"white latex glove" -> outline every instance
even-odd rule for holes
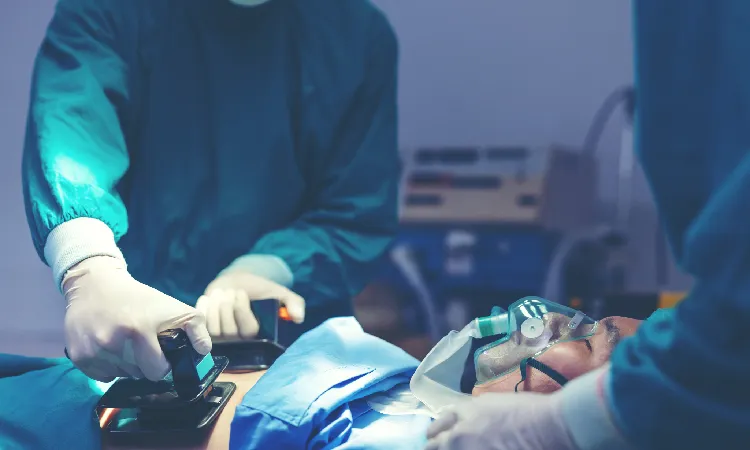
[[[484,394],[441,414],[428,430],[428,439],[427,450],[457,450],[462,449],[483,450],[576,450],[562,415],[560,394],[547,395],[523,392],[524,393]]]
[[[610,377],[609,364],[571,381],[555,394],[519,393],[485,394],[465,402],[441,415],[428,430],[428,444],[426,448],[430,450],[476,449],[511,450],[634,450],[615,423],[606,392]]]
[[[145,378],[155,381],[162,379],[169,372],[170,367],[158,343],[157,334],[166,329],[181,328],[185,330],[195,349],[202,354],[210,352],[212,345],[205,323],[205,317],[195,309],[136,280],[128,273],[124,260],[107,256],[96,256],[84,260],[67,271],[62,282],[63,292],[68,303],[65,316],[65,334],[68,356],[77,367],[88,376],[99,381],[108,382],[117,377],[128,377]]]
[[[195,307],[206,316],[208,331],[215,341],[230,341],[251,339],[257,336],[259,329],[259,324],[251,310],[250,303],[255,300],[263,300],[274,299],[287,308],[291,320],[298,324],[304,322],[305,312],[305,300],[289,289],[279,284],[240,268],[231,269],[221,273],[207,288],[203,296],[199,298]]]

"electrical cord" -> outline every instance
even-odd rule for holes
[[[618,88],[609,94],[597,111],[587,132],[582,147],[584,155],[595,157],[600,140],[607,124],[619,105],[624,102],[625,108],[626,116],[630,122],[634,116],[635,98],[635,91],[633,86],[629,85]]]
[[[600,225],[592,229],[588,229],[565,237],[556,249],[546,275],[542,291],[545,297],[554,301],[561,301],[565,296],[565,267],[571,254],[583,242],[589,240],[598,240],[607,233],[613,233],[613,229],[607,226]],[[597,154],[600,141],[607,124],[619,106],[624,103],[624,111],[627,121],[632,124],[635,112],[635,90],[633,86],[627,85],[616,89],[607,96],[596,112],[582,144],[582,155],[595,159]],[[618,158],[618,165],[620,164],[622,158]]]

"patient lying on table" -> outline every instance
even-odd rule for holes
[[[134,446],[119,445],[106,439],[100,440],[99,429],[92,412],[102,392],[67,361],[0,355],[0,448],[100,448],[122,449],[177,448],[229,448],[231,435],[231,448],[308,448],[421,448],[425,429],[431,419],[426,416],[386,416],[373,411],[367,400],[372,395],[400,386],[405,387],[419,362],[397,348],[363,332],[353,318],[334,319],[307,333],[288,350],[267,373],[222,374],[219,380],[237,383],[237,391],[204,441],[191,446],[171,446],[167,443],[142,442]],[[608,318],[601,321],[596,333],[588,339],[557,344],[539,356],[539,360],[570,380],[605,364],[619,340],[634,333],[640,321],[624,318]],[[548,393],[559,389],[559,385],[543,373],[528,368],[527,377],[518,389]],[[487,392],[512,391],[522,378],[517,370],[473,389],[474,396]]]

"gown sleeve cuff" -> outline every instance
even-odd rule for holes
[[[66,272],[75,265],[86,259],[96,256],[108,256],[120,259],[124,261],[124,257],[117,245],[112,230],[103,222],[97,219],[81,217],[63,223],[52,230],[47,238],[44,248],[44,255],[47,263],[52,269],[55,283],[59,290],[63,290],[61,284]]]
[[[579,450],[589,450],[605,448],[609,450],[631,450],[635,448],[629,444],[616,426],[609,408],[605,392],[605,386],[609,378],[609,365],[575,379],[568,383],[561,392],[562,398],[562,415],[572,439]]]
[[[294,277],[292,271],[284,260],[277,256],[268,254],[250,254],[238,258],[227,267],[222,273],[225,273],[236,270],[243,270],[267,279],[288,288],[292,288],[294,281]]]

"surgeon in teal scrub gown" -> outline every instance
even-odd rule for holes
[[[23,159],[23,185],[27,216],[37,253],[52,269],[54,280],[67,299],[65,330],[68,355],[89,377],[104,381],[127,375],[159,379],[169,368],[158,346],[155,333],[165,328],[183,327],[197,351],[206,354],[213,339],[252,339],[259,329],[248,302],[273,297],[284,303],[296,325],[287,328],[286,343],[331,316],[351,315],[350,300],[368,280],[375,262],[388,246],[398,225],[396,199],[398,172],[396,98],[397,42],[386,17],[367,0],[60,0],[36,58]]]

